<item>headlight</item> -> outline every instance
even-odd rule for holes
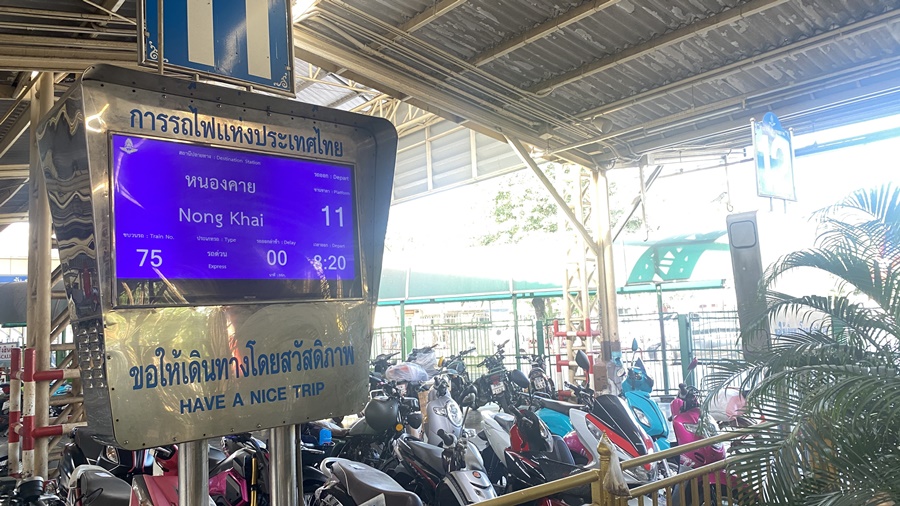
[[[640,424],[648,427],[651,425],[649,419],[645,413],[641,410],[633,406],[632,410],[637,419]]]
[[[111,446],[106,446],[105,455],[107,460],[115,464],[119,464],[118,453],[116,448]]]
[[[451,423],[455,426],[461,426],[463,423],[463,416],[458,405],[455,403],[453,403],[448,406],[448,417]]]

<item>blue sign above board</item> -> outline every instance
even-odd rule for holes
[[[140,53],[141,65],[157,66],[161,51],[165,67],[208,76],[240,84],[264,88],[283,93],[294,94],[293,57],[290,5],[288,0],[145,0],[141,3],[139,28],[142,47]],[[159,40],[159,3],[162,2],[163,40]]]
[[[776,115],[770,112],[765,114],[761,122],[751,121],[751,126],[756,170],[757,192],[760,197],[768,197],[796,201],[793,167],[793,158],[792,137],[790,132],[783,128]]]

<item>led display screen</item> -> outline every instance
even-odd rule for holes
[[[359,298],[361,293],[352,167],[283,156],[113,133],[111,141],[114,271],[118,306],[171,305],[310,299]]]

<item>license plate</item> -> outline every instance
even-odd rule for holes
[[[536,377],[533,381],[534,381],[534,385],[535,389],[540,390],[542,390],[546,388],[546,383],[544,379],[540,377]]]
[[[503,383],[495,383],[497,384],[492,384],[491,387],[492,394],[497,395],[502,393],[505,391],[505,387]]]
[[[402,395],[406,395],[407,391],[407,384],[405,383],[401,383],[397,385],[397,388],[398,392]]]

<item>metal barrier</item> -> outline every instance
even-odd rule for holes
[[[641,355],[648,373],[654,379],[655,394],[665,396],[677,395],[679,383],[685,380],[688,365],[695,356],[701,362],[690,378],[693,383],[700,384],[713,365],[719,361],[740,358],[743,353],[738,341],[739,329],[736,311],[709,311],[692,313],[654,313],[622,315],[619,326],[624,362],[631,363],[630,343],[636,336],[645,348]],[[416,324],[399,327],[382,327],[375,330],[371,354],[373,358],[380,353],[401,352],[405,338],[408,349],[440,343],[444,345],[437,353],[447,356],[474,346],[477,351],[465,359],[473,379],[486,371],[475,366],[486,356],[495,352],[495,342],[511,339],[507,347],[507,367],[528,370],[529,364],[515,358],[516,350],[523,349],[528,353],[542,353],[548,357],[548,372],[559,387],[568,376],[568,365],[564,338],[554,337],[553,320],[541,322],[529,319],[517,321],[487,321],[463,323]],[[663,352],[663,333],[667,344]]]
[[[612,467],[618,465],[621,471],[665,460],[699,448],[736,439],[751,434],[757,430],[772,425],[767,423],[752,427],[739,429],[701,440],[630,460],[620,465],[612,457],[612,452],[603,437],[599,445],[600,469],[591,470],[523,490],[509,493],[497,498],[479,503],[479,506],[513,506],[555,495],[580,486],[591,485],[591,506],[612,506],[673,504],[677,498],[682,506],[719,505],[737,506],[742,503],[734,483],[719,483],[719,477],[721,471],[738,458],[732,457],[630,489],[618,488],[608,478],[611,472],[618,472]],[[710,498],[710,483],[721,490],[716,498]]]

